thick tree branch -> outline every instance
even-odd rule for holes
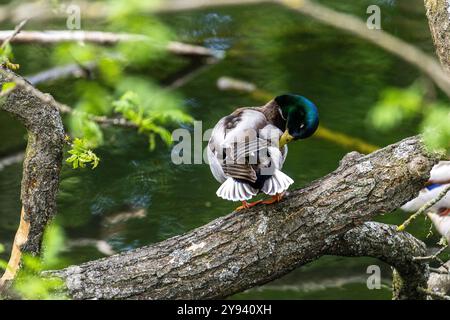
[[[427,15],[431,32],[439,59],[440,59],[441,63],[447,72],[450,73],[450,6],[450,2],[445,0],[424,0]]]
[[[28,144],[24,163],[21,196],[23,206],[20,227],[16,235],[11,261],[12,271],[6,272],[2,282],[12,278],[20,260],[21,251],[33,254],[39,254],[44,229],[48,221],[56,214],[56,196],[58,189],[60,172],[62,160],[62,151],[64,143],[64,131],[61,119],[53,98],[38,91],[31,86],[24,80],[8,70],[0,68],[0,85],[9,82],[16,82],[16,87],[0,103],[0,109],[10,113],[24,124],[28,132]]]
[[[157,244],[62,270],[53,274],[64,278],[70,295],[77,299],[101,298],[106,299],[178,299],[221,298],[270,281],[327,253],[336,238],[380,213],[392,211],[416,194],[428,178],[429,172],[437,159],[427,154],[418,138],[410,138],[364,157],[354,152],[345,158],[337,170],[302,189],[294,191],[278,205],[263,206],[242,212],[235,212],[181,236],[177,236]]]

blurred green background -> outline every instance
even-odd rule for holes
[[[203,122],[203,129],[212,127],[221,117],[230,113],[238,106],[262,105],[244,93],[224,92],[217,89],[216,80],[222,76],[241,78],[277,95],[286,92],[302,94],[316,103],[320,111],[321,125],[367,141],[376,145],[384,146],[417,133],[418,119],[408,120],[394,130],[382,133],[372,128],[367,121],[368,112],[379,99],[380,92],[389,87],[406,87],[422,77],[415,68],[363,40],[326,26],[279,6],[266,4],[248,7],[213,8],[157,15],[159,22],[170,27],[171,38],[204,46],[227,54],[223,60],[205,69],[192,80],[177,90],[175,96],[181,102],[184,112]],[[97,169],[74,170],[66,163],[63,168],[56,221],[65,231],[67,242],[61,266],[80,263],[105,256],[92,244],[99,240],[105,241],[116,253],[157,242],[188,231],[230,212],[237,205],[217,198],[215,194],[218,184],[212,176],[207,165],[175,165],[171,163],[170,148],[158,139],[156,150],[150,151],[147,137],[127,129],[109,128],[103,132],[102,142],[95,151],[102,161]],[[324,257],[269,284],[237,295],[231,298],[280,299],[390,299],[391,268],[374,259],[361,258]],[[367,6],[378,3],[382,10],[382,28],[432,54],[433,48],[422,0],[367,0],[339,2],[331,0],[322,0],[323,4],[365,19]],[[294,188],[299,188],[335,169],[340,159],[350,150],[323,140],[314,138],[291,145],[284,171],[295,180]],[[19,198],[21,174],[21,163],[0,170],[0,241],[9,249],[17,227],[21,204]],[[160,55],[128,67],[121,76],[136,76],[143,81],[164,85],[176,78],[180,70],[191,67],[186,59],[169,55]],[[21,64],[20,74],[29,75],[63,62],[60,56],[72,61],[64,46],[14,45],[15,61]],[[71,105],[78,105],[85,88],[106,84],[104,77],[91,79],[67,79],[38,87],[54,95],[56,99]],[[0,155],[4,156],[23,149],[26,142],[25,133],[20,124],[0,111]],[[439,240],[436,235],[426,238],[431,224],[420,217],[408,231],[433,246]],[[367,290],[367,266],[377,264],[382,268],[383,286],[381,290]],[[104,30],[106,25],[121,28],[112,21],[82,21],[82,29]],[[41,23],[30,21],[27,29],[64,29],[64,21]],[[407,217],[404,213],[396,212],[378,220],[398,225]],[[4,23],[2,30],[15,27]],[[139,26],[130,30],[140,32]],[[144,22],[147,16],[140,13]]]

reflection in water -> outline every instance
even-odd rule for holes
[[[248,8],[234,8],[212,9],[166,15],[162,18],[177,30],[182,40],[198,43],[220,50],[227,50],[226,58],[180,89],[191,114],[207,128],[240,105],[261,105],[245,94],[218,91],[215,80],[224,75],[251,81],[264,90],[276,93],[294,92],[311,98],[320,108],[321,123],[330,128],[360,138],[377,145],[386,145],[414,133],[414,125],[409,125],[388,135],[383,135],[369,128],[366,122],[367,111],[378,98],[378,93],[387,86],[403,86],[411,84],[419,75],[412,67],[367,43],[274,5],[261,5]],[[119,252],[159,241],[195,228],[231,211],[236,205],[215,197],[217,186],[206,165],[173,165],[170,160],[170,151],[162,147],[157,152],[150,152],[144,138],[132,132],[112,129],[106,136],[107,144],[97,152],[102,160],[99,168],[75,171],[64,165],[58,203],[58,222],[65,227],[69,239],[86,239],[106,241],[111,251]],[[367,291],[364,280],[367,265],[380,262],[366,259],[346,259],[335,257],[326,257],[294,272],[262,289],[254,289],[235,298],[389,298],[389,291],[385,289],[379,292]],[[285,167],[285,172],[295,180],[294,188],[300,187],[334,170],[344,154],[351,150],[315,138],[292,145]],[[421,1],[402,0],[398,1],[376,1],[382,7],[383,28],[429,51],[432,47]],[[21,172],[21,165],[12,165],[0,171],[0,243],[11,243],[20,211],[19,199]],[[23,130],[6,115],[0,113],[0,153],[23,144]],[[92,243],[87,246],[70,247],[66,253],[67,263],[78,263],[103,256]],[[374,1],[361,1],[357,3],[329,1],[322,1],[338,9],[365,16],[365,8]],[[145,214],[117,220],[117,213],[132,213],[145,209]],[[58,93],[58,98],[75,99],[68,90],[47,89]],[[417,235],[424,235],[427,231],[423,223],[410,230]],[[401,222],[404,216],[392,215],[383,219],[392,223]],[[30,74],[41,69],[40,61],[31,64],[35,69],[25,71]],[[325,290],[308,286],[306,282],[325,285]],[[383,274],[385,281],[389,281],[390,272],[387,268]],[[74,85],[69,80],[64,86]]]

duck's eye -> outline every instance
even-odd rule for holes
[[[305,124],[301,124],[300,127],[300,129],[303,129],[305,126]]]

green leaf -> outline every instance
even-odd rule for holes
[[[189,123],[193,122],[194,119],[180,109],[180,103],[171,96],[157,88],[143,82],[137,78],[129,78],[121,83],[121,90],[132,86],[137,91],[131,90],[125,91],[119,99],[113,103],[116,112],[121,113],[123,117],[137,125],[139,132],[148,135],[150,150],[156,149],[156,136],[158,136],[168,145],[172,144],[171,132],[165,127],[178,122]]]
[[[87,164],[91,164],[92,169],[94,169],[99,165],[100,159],[93,151],[88,148],[89,144],[83,139],[75,138],[72,145],[72,149],[67,152],[72,155],[68,158],[66,160],[67,163],[71,163],[74,169],[81,168],[85,168]]]
[[[43,266],[39,258],[37,257],[35,257],[29,254],[24,254],[22,259],[24,264],[25,268],[34,272],[38,273],[43,270]]]
[[[405,120],[410,119],[416,116],[421,112],[423,104],[423,89],[415,84],[410,87],[405,89],[391,88],[385,89],[381,94],[379,100],[369,113],[369,121],[374,127],[382,131],[391,130]]]

